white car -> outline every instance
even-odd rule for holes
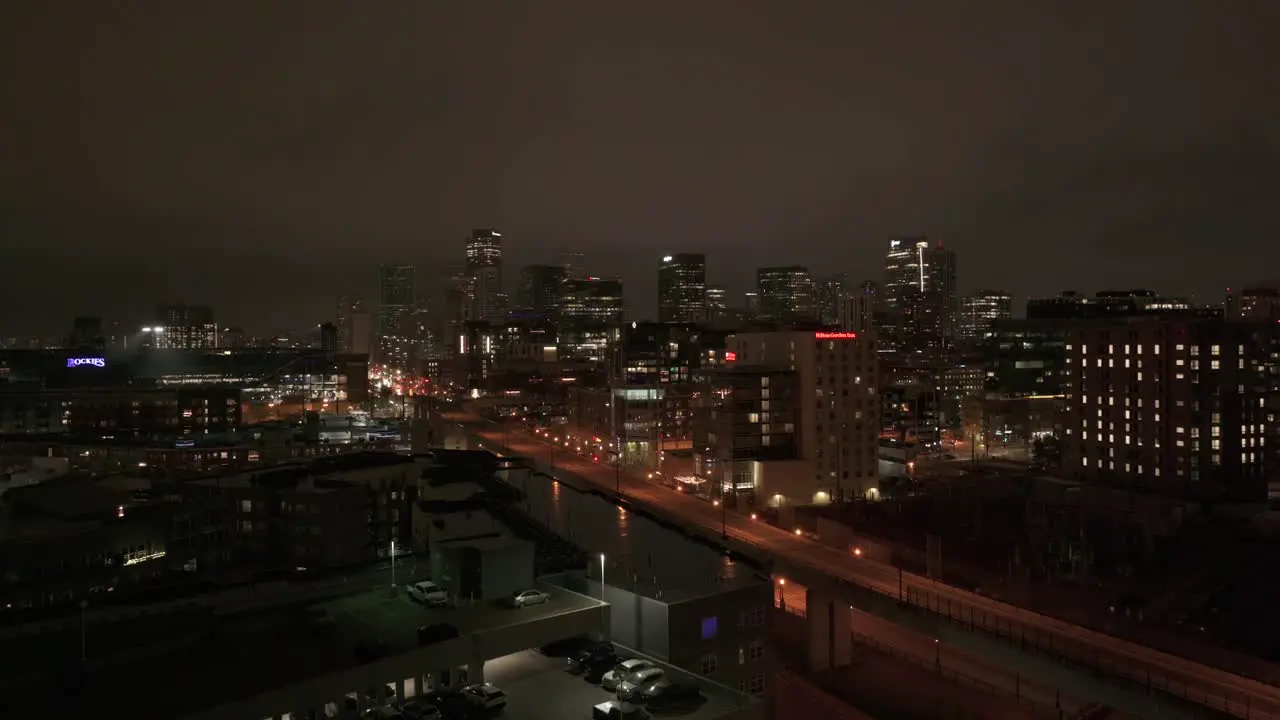
[[[601,682],[603,688],[610,691],[616,691],[622,683],[628,680],[635,673],[655,667],[650,661],[642,659],[629,659],[618,664],[611,670],[605,673]]]
[[[517,591],[512,594],[510,598],[510,603],[513,608],[520,608],[533,605],[539,605],[548,601],[550,597],[547,593],[534,589]]]
[[[463,692],[468,701],[476,706],[492,712],[501,711],[507,703],[505,693],[490,683],[467,686]]]
[[[422,581],[407,586],[407,590],[411,599],[425,604],[434,605],[442,604],[446,602],[448,596],[446,591],[441,587],[430,581]]]
[[[664,669],[656,667],[652,667],[633,673],[619,684],[617,690],[617,695],[619,699],[627,701],[639,698],[643,690],[664,677]]]

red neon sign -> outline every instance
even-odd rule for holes
[[[726,351],[724,357],[725,361],[732,362],[737,360],[737,356],[736,352],[730,351]]]
[[[857,332],[815,332],[814,335],[815,339],[820,340],[838,340],[857,339]]]

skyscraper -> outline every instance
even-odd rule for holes
[[[955,336],[958,341],[972,343],[982,341],[994,322],[1011,319],[1011,297],[1008,293],[992,290],[982,290],[970,294],[961,299]]]
[[[884,300],[891,317],[884,330],[884,340],[889,347],[906,350],[943,347],[952,341],[958,306],[956,287],[956,255],[939,241],[932,246],[926,237],[901,237],[890,239],[886,255]]]
[[[516,308],[518,312],[533,319],[554,319],[558,306],[563,284],[569,272],[563,265],[528,265],[521,268],[516,299]]]
[[[840,322],[841,303],[848,294],[848,274],[841,273],[824,277],[817,281],[816,290],[819,320],[825,324],[834,325]]]
[[[501,233],[491,228],[473,230],[466,240],[465,246],[466,264],[466,273],[471,281],[472,301],[473,305],[472,320],[495,321],[504,319],[505,315],[503,304]]]
[[[560,300],[557,325],[561,357],[569,359],[601,361],[608,357],[609,344],[618,336],[623,318],[622,284],[620,280],[588,277],[565,279]]]
[[[377,358],[379,362],[393,369],[407,372],[410,368],[414,330],[411,320],[416,298],[415,271],[413,265],[382,265],[379,269],[379,300],[377,320]]]
[[[726,293],[726,289],[721,286],[708,286],[706,290],[707,314],[707,320],[716,320],[723,319],[728,311]]]
[[[813,321],[817,319],[815,284],[808,269],[801,266],[780,266],[757,269],[757,288],[760,299],[760,312],[762,319],[780,323]]]
[[[702,254],[678,254],[663,256],[658,271],[658,318],[660,322],[685,323],[703,322],[707,319],[706,300],[706,257]]]

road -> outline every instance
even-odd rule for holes
[[[1025,641],[1049,646],[1056,652],[1142,685],[1146,685],[1235,716],[1249,718],[1280,718],[1280,688],[1204,665],[933,581],[813,540],[735,513],[726,513],[707,502],[628,473],[616,473],[614,468],[561,450],[554,452],[554,468],[606,489],[618,488],[627,498],[659,508],[680,520],[753,546],[788,565],[828,575],[901,600],[921,603],[955,617],[992,619],[1012,630],[1020,630]],[[496,426],[466,412],[446,413],[445,418],[473,428],[475,436],[497,448],[544,462],[552,457],[552,446],[518,428]]]
[[[934,668],[945,677],[1035,706],[1042,710],[1060,709],[1071,715],[1087,705],[1089,701],[1062,695],[1057,688],[1046,686],[946,643],[857,609],[850,609],[852,632],[855,644],[879,649],[923,667]],[[775,607],[792,614],[805,616],[807,601],[807,589],[794,582],[776,586]]]

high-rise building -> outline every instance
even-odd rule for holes
[[[562,265],[526,265],[521,269],[516,299],[516,309],[518,313],[532,319],[554,319],[559,304],[562,287],[569,271]]]
[[[702,322],[707,319],[706,296],[706,257],[702,254],[689,254],[664,255],[658,269],[658,318],[660,322],[687,323]]]
[[[815,285],[809,270],[801,266],[760,267],[757,271],[757,288],[759,293],[762,319],[780,323],[809,322],[817,320]]]
[[[745,319],[752,321],[759,320],[762,311],[761,298],[759,291],[748,291],[744,293],[743,302],[743,308]]]
[[[470,278],[473,306],[472,319],[483,321],[497,321],[505,319],[505,314],[502,279],[502,234],[491,228],[473,230],[466,240],[465,246],[466,262],[466,274]]]
[[[925,255],[929,248],[929,242],[925,236],[890,238],[885,260],[884,301],[888,307],[897,309],[903,306],[910,295],[924,292],[926,287],[926,276],[927,260]]]
[[[876,328],[875,315],[877,310],[878,298],[872,293],[858,290],[844,295],[839,303],[837,322],[841,330],[850,332],[867,333]]]
[[[623,319],[622,284],[620,280],[587,277],[566,279],[562,288],[557,323],[560,358],[568,359],[603,361],[608,357],[610,346],[618,337]]]
[[[722,286],[708,286],[706,290],[707,316],[707,320],[719,320],[725,318],[729,310],[727,303],[726,289]]]
[[[955,334],[957,340],[968,343],[977,343],[983,340],[995,322],[1011,319],[1011,297],[1008,293],[992,290],[983,290],[966,295],[960,302],[960,311]]]
[[[150,334],[152,346],[158,349],[210,349],[218,347],[218,327],[211,307],[176,304],[158,306],[155,326],[143,329],[143,333]]]
[[[727,339],[727,355],[737,367],[769,367],[796,373],[796,398],[811,399],[798,403],[798,416],[795,426],[799,456],[807,462],[809,477],[796,479],[782,498],[763,498],[768,504],[791,503],[820,503],[873,496],[879,492],[878,476],[880,399],[878,393],[878,360],[874,338],[860,333],[820,331],[740,333]]]
[[[337,303],[335,323],[337,330],[337,348],[339,352],[345,353],[356,352],[353,348],[357,343],[354,336],[356,316],[362,314],[367,314],[363,300],[344,296],[339,298]],[[361,345],[367,349],[368,341],[366,337]],[[367,332],[369,328],[366,320],[363,329]]]
[[[379,271],[379,298],[376,333],[378,362],[392,369],[407,372],[411,368],[414,333],[411,316],[416,304],[416,289],[415,268],[411,265],[381,265]]]
[[[926,237],[904,237],[890,239],[886,255],[884,296],[885,304],[893,316],[886,327],[884,341],[894,349],[914,350],[941,347],[952,342],[958,307],[955,253],[938,242],[932,245]]]
[[[1280,351],[1280,326],[1273,322],[1229,322],[1219,319],[1142,316],[1073,323],[1067,338],[1068,397],[1064,423],[1064,468],[1086,481],[1158,487],[1170,493],[1248,501],[1266,500],[1269,472],[1275,472],[1277,434],[1274,419]]]
[[[849,293],[848,280],[847,274],[843,273],[824,277],[816,281],[816,297],[818,308],[818,318],[824,325],[835,325],[840,322],[841,308],[842,302]]]

